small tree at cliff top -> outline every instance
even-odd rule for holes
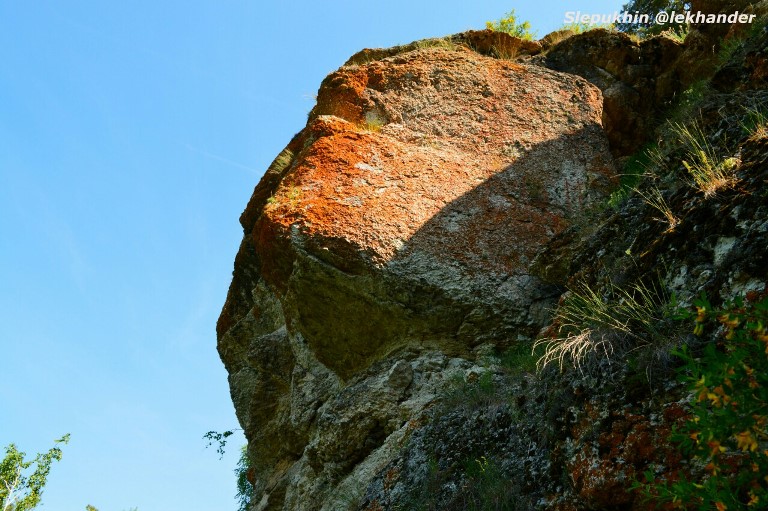
[[[522,23],[518,23],[514,8],[507,15],[496,22],[487,21],[485,26],[489,29],[500,32],[504,32],[512,36],[527,40],[533,40],[537,34],[530,30],[531,26],[529,21],[523,21]]]
[[[25,461],[26,454],[18,450],[14,444],[8,445],[5,449],[6,455],[0,463],[0,511],[25,511],[33,509],[40,503],[42,492],[47,480],[53,461],[59,461],[62,456],[62,452],[58,445],[65,444],[70,440],[68,434],[55,441],[54,447],[44,454],[37,454],[34,459]]]

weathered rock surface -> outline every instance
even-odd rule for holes
[[[694,82],[713,70],[713,59],[701,58],[698,52],[695,59],[689,57],[684,44],[664,36],[638,41],[626,34],[600,29],[573,36],[554,46],[545,56],[536,58],[545,65],[553,69],[580,75],[599,87],[604,95],[603,123],[610,141],[612,149],[617,156],[625,156],[636,151],[645,143],[658,122],[660,112],[669,106],[674,97]]]
[[[684,44],[661,37],[638,43],[625,36],[600,30],[562,40],[564,33],[527,46],[515,39],[482,30],[383,50],[364,50],[324,80],[307,124],[266,171],[241,218],[244,234],[227,299],[217,326],[219,353],[228,371],[233,402],[249,443],[256,510],[455,510],[473,508],[582,510],[645,509],[642,499],[626,487],[648,468],[665,477],[690,468],[666,442],[670,430],[686,418],[686,395],[673,380],[669,348],[684,342],[695,348],[701,341],[669,323],[669,337],[649,346],[616,341],[611,361],[597,352],[586,361],[586,370],[552,368],[536,374],[522,367],[530,352],[505,363],[498,354],[552,330],[551,310],[567,286],[583,282],[605,300],[634,282],[657,284],[686,304],[704,290],[712,300],[768,294],[766,179],[768,148],[764,132],[743,133],[744,105],[768,107],[764,90],[767,35],[753,38],[722,65],[703,57],[710,35],[693,30]],[[605,207],[606,195],[617,186],[612,156],[626,156],[652,135],[669,102],[696,79],[712,76],[716,93],[697,107],[716,162],[729,158],[735,171],[729,184],[709,196],[692,185],[681,162],[685,144],[668,139],[658,175],[638,185],[642,193],[656,187],[677,221],[666,225],[660,211],[636,193],[615,207]],[[525,57],[527,63],[498,59],[500,46]]]
[[[631,155],[648,142],[654,130],[667,116],[668,111],[684,91],[701,80],[708,79],[717,71],[722,59],[719,55],[723,37],[729,30],[728,24],[704,24],[690,31],[683,42],[664,34],[647,39],[639,40],[624,33],[602,29],[593,30],[569,37],[553,45],[546,53],[535,57],[534,61],[553,69],[582,76],[600,88],[604,95],[603,125],[609,139],[613,154],[618,157]],[[765,8],[756,7],[743,0],[703,0],[692,4],[691,11],[707,13],[764,12]],[[747,30],[749,25],[739,25],[741,31]]]
[[[527,274],[531,259],[546,242],[578,218],[611,188],[615,172],[601,124],[602,97],[598,89],[583,79],[542,68],[489,58],[465,49],[422,48],[364,64],[344,66],[324,80],[306,128],[295,137],[259,183],[241,219],[245,232],[228,298],[218,324],[219,350],[229,372],[233,398],[256,465],[259,509],[334,509],[326,500],[354,469],[386,462],[399,431],[431,401],[434,369],[424,369],[420,353],[435,353],[441,369],[455,357],[471,359],[477,346],[489,343],[500,346],[531,338],[548,320],[548,309],[561,291]],[[405,363],[401,354],[405,349],[417,357]]]
[[[434,49],[416,51],[363,66],[346,67],[326,78],[307,128],[287,148],[293,155],[275,179],[273,168],[258,187],[242,219],[247,236],[242,251],[258,259],[236,273],[260,272],[258,277],[280,298],[290,331],[299,331],[321,361],[345,377],[405,339],[451,344],[454,350],[475,345],[485,338],[502,338],[517,332],[532,334],[545,318],[535,304],[549,294],[526,275],[526,266],[541,245],[608,189],[614,171],[600,127],[600,93],[584,81],[534,67],[483,58],[473,53]],[[234,285],[220,322],[220,335],[227,331],[253,301],[244,290],[255,288],[252,275],[243,286]],[[472,317],[497,318],[496,329],[474,325]],[[326,318],[344,318],[332,327]]]

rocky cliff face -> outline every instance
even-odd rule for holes
[[[521,509],[556,505],[565,510],[631,504],[632,497],[612,497],[636,471],[622,472],[614,459],[622,456],[638,467],[670,454],[662,445],[661,435],[683,416],[674,387],[664,384],[653,397],[631,384],[616,387],[615,382],[634,378],[632,371],[614,368],[585,378],[553,372],[536,375],[500,363],[497,354],[530,344],[551,321],[551,312],[569,281],[588,270],[596,283],[641,277],[663,262],[671,273],[663,276],[684,290],[692,267],[673,254],[681,238],[694,239],[699,225],[713,236],[700,257],[724,243],[717,233],[732,224],[699,220],[716,205],[690,203],[696,192],[680,188],[674,206],[697,211],[677,234],[653,245],[640,264],[631,265],[636,243],[627,251],[623,240],[663,238],[665,233],[647,230],[647,207],[630,204],[621,211],[605,210],[608,195],[619,186],[615,156],[624,156],[651,137],[656,124],[647,118],[689,85],[695,75],[682,56],[695,50],[663,38],[637,43],[624,36],[598,30],[560,42],[528,45],[500,34],[477,32],[390,49],[362,52],[324,80],[307,124],[266,171],[241,218],[245,235],[235,261],[233,280],[217,327],[219,353],[227,368],[235,409],[249,442],[256,510],[465,509],[472,463],[508,476],[502,493]],[[759,233],[760,207],[754,200],[731,215],[742,230]],[[766,276],[755,258],[739,262],[737,280],[754,287]],[[734,276],[721,249],[714,271],[721,280]],[[514,60],[497,58],[500,46],[537,57]],[[619,453],[606,462],[600,456],[607,448]],[[639,449],[653,439],[659,448]],[[763,239],[751,234],[751,246]],[[626,64],[634,58],[643,69]],[[752,177],[754,188],[765,183]]]

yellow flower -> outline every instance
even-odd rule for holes
[[[735,328],[740,324],[740,320],[736,317],[731,318],[729,313],[725,313],[717,318],[723,325],[727,326],[731,330]]]
[[[752,506],[758,503],[759,503],[759,497],[755,495],[754,494],[751,490],[749,493],[750,497],[750,499],[748,503],[747,504],[748,506]]]
[[[707,443],[708,446],[711,450],[710,456],[714,456],[720,452],[725,452],[726,448],[723,446],[721,446],[720,442],[716,440],[712,440]]]
[[[697,311],[697,316],[695,321],[698,323],[703,323],[706,319],[706,314],[707,312],[705,307],[700,307],[698,306],[696,307]]]
[[[761,321],[757,321],[759,322],[753,330],[755,333],[757,339],[764,342],[768,342],[768,328],[763,325]]]
[[[716,386],[711,393],[707,393],[707,398],[711,401],[713,406],[720,407],[724,404],[728,404],[730,402],[731,398],[727,396],[722,386]]]
[[[743,451],[754,451],[757,449],[758,445],[756,440],[752,434],[751,431],[747,430],[733,436],[737,439],[737,447]]]

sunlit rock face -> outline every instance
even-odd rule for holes
[[[355,493],[393,458],[417,419],[453,375],[471,372],[478,353],[531,339],[549,320],[550,311],[562,289],[545,283],[528,273],[533,258],[552,237],[588,215],[616,184],[616,173],[601,122],[604,99],[599,89],[582,78],[531,65],[491,58],[460,46],[405,48],[378,60],[346,65],[324,79],[306,127],[287,145],[258,184],[241,219],[245,235],[236,259],[232,284],[218,324],[219,352],[229,373],[232,397],[253,458],[257,509],[338,509],[344,494]]]

